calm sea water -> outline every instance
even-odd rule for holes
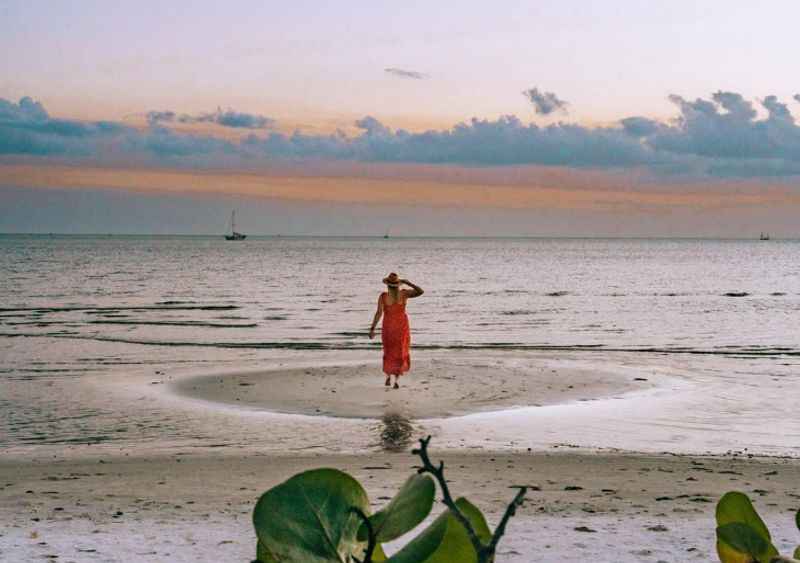
[[[409,305],[416,347],[585,347],[721,353],[798,354],[800,346],[797,315],[800,307],[800,241],[485,239],[376,239],[264,238],[235,243],[209,237],[81,237],[1,236],[0,241],[0,337],[28,336],[126,342],[146,357],[148,344],[224,347],[342,349],[371,346],[366,334],[384,274],[394,270],[425,288],[426,295]]]
[[[698,358],[706,373],[734,374],[745,364],[749,386],[791,375],[800,354],[800,241],[503,239],[416,239],[250,238],[243,242],[227,242],[220,237],[22,236],[0,237],[0,445],[97,441],[129,438],[154,439],[179,429],[170,412],[137,419],[135,430],[129,422],[131,414],[105,410],[63,383],[96,373],[123,373],[138,366],[201,365],[302,354],[304,358],[378,348],[366,335],[385,274],[392,270],[424,287],[425,295],[409,304],[414,347],[447,353],[468,348],[513,354],[539,350],[573,354],[620,354],[640,358]],[[749,388],[727,402],[736,404]],[[777,386],[773,397],[785,396]],[[726,382],[716,397],[724,397]]]

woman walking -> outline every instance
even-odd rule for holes
[[[392,385],[392,376],[394,376],[394,389],[399,389],[399,376],[410,369],[410,330],[408,318],[405,309],[407,299],[417,297],[424,293],[423,289],[404,279],[400,279],[396,273],[392,272],[382,281],[387,287],[387,291],[380,294],[375,315],[369,332],[370,340],[374,337],[376,325],[383,315],[382,330],[381,334],[383,350],[383,370],[386,375],[385,383],[387,387]],[[399,289],[403,284],[409,286],[411,290]]]

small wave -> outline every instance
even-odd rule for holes
[[[258,326],[257,323],[241,323],[237,324],[227,323],[216,323],[200,321],[153,321],[131,320],[90,320],[87,324],[102,324],[125,325],[145,325],[168,326],[182,326],[197,327],[220,328],[253,328]]]
[[[169,311],[192,310],[232,310],[241,308],[235,305],[185,305],[179,306],[143,305],[141,306],[94,307],[88,306],[35,307],[30,307],[10,308],[0,307],[0,312],[27,312],[33,314],[39,314],[57,312],[73,312],[77,311],[91,313],[102,313],[124,311]]]
[[[751,295],[747,292],[727,292],[723,294],[723,295],[727,297],[745,297]]]
[[[554,292],[550,292],[545,294],[546,296],[551,297],[560,297],[568,295],[570,293],[567,291],[556,291]]]
[[[529,344],[514,342],[491,342],[489,343],[438,344],[417,344],[412,347],[418,350],[497,350],[603,352],[705,355],[753,357],[800,356],[800,348],[780,346],[776,347],[742,345],[708,348],[643,346],[617,347],[600,344],[566,344],[562,345],[538,344]],[[243,349],[286,349],[309,350],[374,350],[381,345],[376,342],[361,344],[346,341],[332,342],[308,341],[235,342],[171,341],[146,340],[62,332],[53,333],[0,333],[0,337],[52,337],[157,346],[180,347],[197,347]]]

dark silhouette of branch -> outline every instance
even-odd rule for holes
[[[351,507],[350,511],[357,514],[367,528],[368,536],[368,543],[363,560],[360,560],[354,557],[352,558],[358,563],[373,563],[372,560],[373,553],[377,543],[377,539],[373,527],[366,514],[358,507]]]
[[[438,482],[443,494],[443,502],[465,529],[476,553],[480,555],[485,547],[481,541],[472,525],[466,517],[456,505],[452,498],[446,481],[444,477],[444,462],[440,460],[438,468],[431,463],[427,450],[428,445],[431,439],[430,435],[426,438],[420,439],[420,448],[412,450],[412,454],[419,456],[423,464],[418,473],[430,473]]]
[[[431,463],[427,449],[432,436],[420,439],[420,448],[412,450],[412,454],[420,456],[423,466],[417,471],[421,474],[426,473],[432,474],[439,484],[443,495],[443,502],[465,529],[477,555],[478,563],[493,563],[498,543],[504,534],[508,522],[515,513],[517,508],[523,504],[528,486],[512,486],[519,490],[507,508],[489,543],[484,545],[471,523],[461,511],[452,499],[444,474],[444,462],[440,461],[438,467]]]
[[[496,528],[487,549],[491,554],[495,553],[499,541],[505,533],[506,526],[511,517],[515,515],[517,508],[523,504],[528,487],[526,486],[513,486],[510,488],[516,488],[518,491],[515,497],[508,506],[500,522]]]

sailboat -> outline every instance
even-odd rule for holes
[[[767,241],[770,240],[770,235],[767,233],[762,232],[761,231],[759,240],[763,241]]]
[[[231,213],[231,234],[226,234],[225,239],[229,241],[238,241],[245,240],[247,235],[240,233],[235,230],[235,209]]]

